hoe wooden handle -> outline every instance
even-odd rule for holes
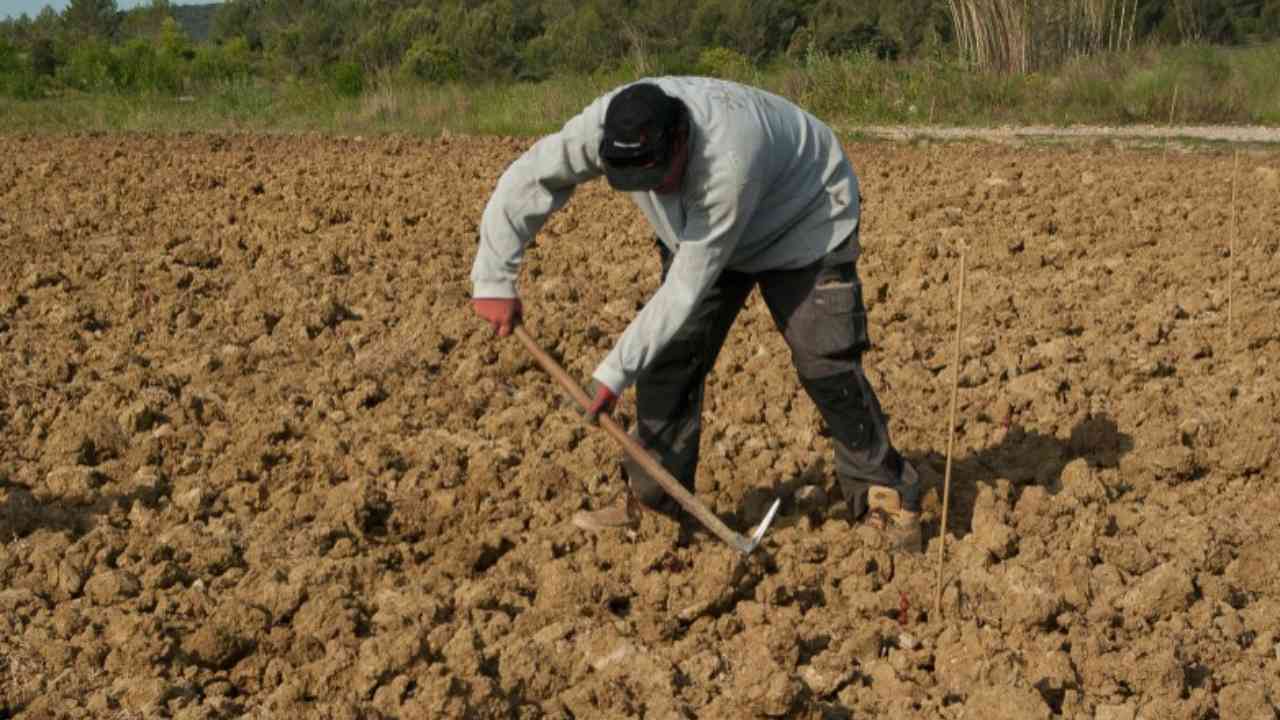
[[[610,415],[601,413],[598,417],[599,425],[621,445],[624,451],[659,483],[665,491],[709,530],[726,543],[745,554],[752,551],[760,539],[751,540],[732,530],[695,498],[616,421]],[[514,327],[514,333],[542,368],[565,389],[584,411],[590,407],[591,400],[583,389],[563,368],[558,362],[539,346],[522,325]]]

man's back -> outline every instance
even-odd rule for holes
[[[674,251],[687,236],[685,222],[691,210],[718,198],[730,205],[725,211],[747,213],[741,237],[737,239],[727,268],[749,272],[800,267],[812,263],[853,232],[859,215],[857,178],[829,126],[782,97],[758,89],[718,79],[693,77],[662,77],[645,80],[684,102],[689,112],[691,128],[691,153],[685,182],[678,202],[648,192],[630,193],[666,245]]]

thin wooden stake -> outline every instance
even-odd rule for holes
[[[1164,158],[1167,162],[1169,145],[1171,137],[1174,118],[1174,114],[1179,87],[1178,85],[1175,85],[1175,89],[1171,101],[1171,105],[1168,126],[1168,132],[1166,135],[1166,140],[1164,150]]]
[[[935,618],[942,619],[942,599],[945,556],[953,455],[958,397],[958,382],[961,360],[961,344],[963,320],[963,308],[967,249],[962,245],[960,249],[960,261],[956,308],[956,328],[952,367],[952,390],[949,423],[940,536],[937,565],[935,604]]]
[[[1228,264],[1228,312],[1227,324],[1228,336],[1227,351],[1228,357],[1233,344],[1233,292],[1236,258],[1237,210],[1236,196],[1237,190],[1237,179],[1239,163],[1239,150],[1234,152],[1233,172],[1232,176],[1231,209],[1232,216]]]

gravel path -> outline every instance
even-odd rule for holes
[[[876,126],[846,127],[847,131],[898,140],[925,137],[941,139],[985,139],[995,141],[1022,139],[1118,138],[1122,139],[1222,141],[1236,143],[1280,143],[1280,127],[1260,126],[1178,126],[1133,125],[1129,126],[1074,126],[1066,127],[1044,126],[1007,126],[983,128],[924,126]]]

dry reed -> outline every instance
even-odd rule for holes
[[[1234,344],[1233,331],[1233,317],[1234,313],[1233,298],[1233,292],[1236,261],[1237,209],[1237,179],[1239,167],[1239,150],[1233,152],[1233,166],[1231,186],[1231,228],[1229,240],[1228,272],[1227,305],[1227,354],[1229,355]]]
[[[961,359],[961,343],[963,327],[963,309],[967,248],[962,245],[960,249],[959,271],[956,310],[956,325],[955,340],[952,363],[952,390],[949,420],[940,533],[937,565],[935,603],[935,616],[940,619],[942,615],[942,597],[944,568],[953,456],[958,398],[958,388]]]
[[[1052,3],[1031,3],[1026,0],[947,0],[962,57],[982,69],[1022,74],[1061,63],[1071,59],[1104,51],[1118,52],[1133,48],[1138,0],[1068,0]]]
[[[1171,99],[1170,110],[1168,125],[1168,132],[1165,139],[1164,150],[1164,158],[1167,162],[1169,145],[1172,137],[1176,103],[1180,86],[1176,85]]]

